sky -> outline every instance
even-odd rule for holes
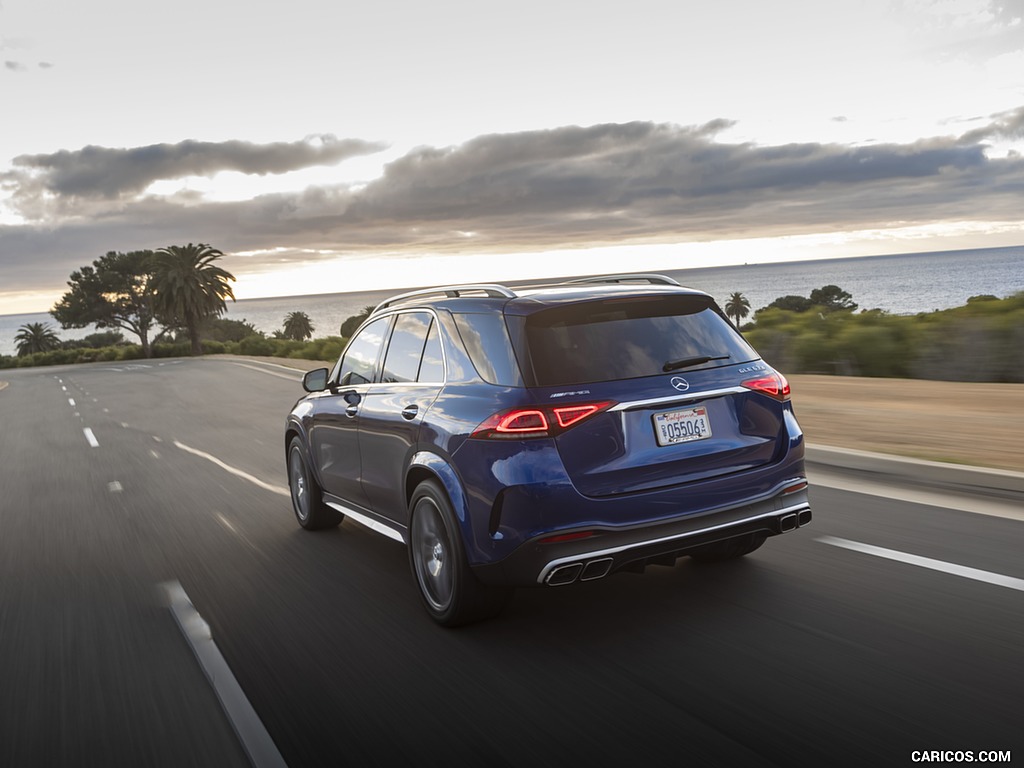
[[[223,251],[237,299],[565,275],[1020,245],[1024,237],[1024,0],[891,0],[698,3],[687,0],[471,2],[467,0],[402,1],[294,0],[290,1],[0,0],[0,315],[47,311],[63,294],[70,273],[105,254],[205,242]]]

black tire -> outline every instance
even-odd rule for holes
[[[760,532],[756,532],[728,539],[703,546],[688,553],[691,558],[700,563],[718,562],[740,558],[758,549],[766,540],[767,534]]]
[[[294,513],[300,525],[307,530],[319,530],[338,526],[344,517],[341,513],[329,507],[323,502],[321,489],[312,474],[306,460],[302,442],[299,437],[294,437],[289,445],[287,466],[290,494]]]
[[[443,626],[454,627],[494,617],[504,608],[511,596],[513,589],[505,587],[496,587],[480,583],[469,568],[458,524],[447,496],[443,489],[433,481],[424,481],[415,489],[410,502],[410,539],[409,550],[410,564],[426,610],[436,622]]]

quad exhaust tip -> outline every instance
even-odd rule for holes
[[[576,581],[590,581],[602,578],[609,574],[613,565],[613,558],[607,557],[584,562],[579,562],[562,565],[555,568],[545,577],[545,583],[550,586],[558,586],[570,584]],[[777,518],[777,524],[780,534],[793,531],[810,523],[812,518],[812,513],[810,509],[804,509],[797,512],[788,513]]]
[[[580,581],[588,581],[602,578],[608,574],[614,561],[610,557],[591,561],[585,565],[580,576]]]
[[[575,563],[557,567],[550,572],[545,581],[549,586],[556,586],[569,584],[575,581],[583,570],[583,563]]]
[[[812,515],[810,508],[798,511],[780,516],[777,520],[778,529],[780,533],[784,533],[792,531],[811,523]]]
[[[599,579],[607,576],[613,566],[613,558],[608,557],[594,560],[585,563],[574,563],[560,566],[552,570],[544,582],[550,586],[557,586],[569,584],[577,581],[590,581]]]

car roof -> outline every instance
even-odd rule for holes
[[[455,285],[421,289],[397,295],[384,301],[374,309],[373,314],[386,310],[417,307],[437,307],[459,312],[486,312],[501,308],[508,314],[531,314],[536,311],[554,306],[613,297],[635,297],[673,295],[689,295],[711,298],[708,294],[679,285],[675,280],[661,275],[644,273],[596,276],[552,284],[539,284],[511,287],[496,283]]]

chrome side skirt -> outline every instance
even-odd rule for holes
[[[405,544],[406,540],[398,528],[392,527],[380,521],[339,503],[331,501],[324,501],[328,506],[372,530],[398,542]]]

